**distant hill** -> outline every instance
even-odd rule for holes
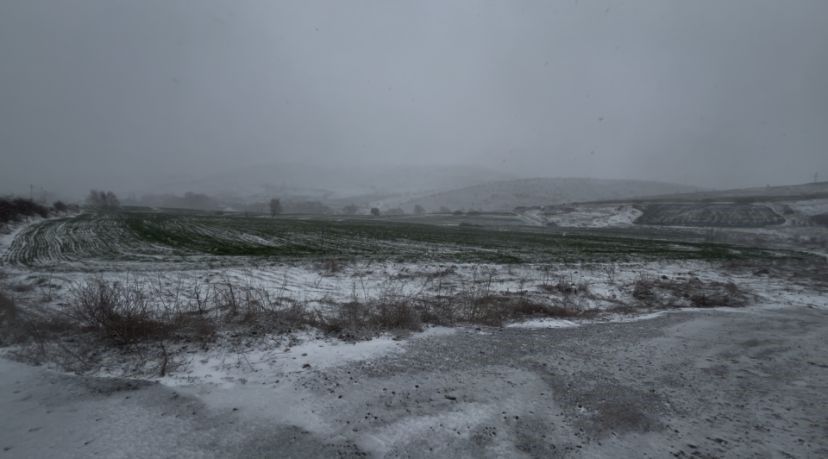
[[[510,211],[516,207],[545,206],[565,203],[615,199],[623,199],[699,191],[697,187],[668,183],[648,181],[581,178],[534,178],[492,182],[432,194],[402,202],[401,207],[408,212],[417,204],[429,211],[435,211],[443,207],[453,210]]]
[[[775,186],[709,191],[701,191],[686,193],[672,193],[661,195],[650,196],[641,201],[656,202],[712,202],[716,201],[731,202],[759,202],[782,201],[792,201],[822,199],[828,198],[828,181],[795,185]],[[626,201],[625,197],[619,197],[611,201]]]
[[[353,197],[360,201],[379,199],[388,196],[416,196],[498,180],[510,179],[515,177],[494,170],[473,166],[342,166],[310,165],[286,163],[269,163],[255,166],[231,169],[198,179],[164,184],[155,188],[154,192],[181,193],[189,191],[217,195],[230,195],[242,198],[257,199],[274,196],[337,201]]]

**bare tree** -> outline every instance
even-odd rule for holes
[[[113,191],[107,191],[105,197],[105,205],[107,209],[111,210],[120,207],[120,203],[118,198]]]
[[[372,208],[371,208],[370,212],[372,216],[378,216],[380,215],[380,211],[379,208],[375,207],[374,207]]]
[[[114,192],[110,191],[94,190],[93,188],[90,192],[86,200],[87,206],[99,210],[114,210],[120,207],[120,202]]]
[[[417,215],[421,215],[425,214],[425,210],[422,205],[417,204],[414,208],[414,214]]]
[[[97,208],[102,207],[104,200],[104,195],[100,191],[93,189],[89,193],[86,199],[86,205],[90,207]]]
[[[280,200],[276,198],[272,198],[274,199],[271,199],[269,204],[271,215],[271,216],[275,216],[281,214],[282,212],[282,206]]]

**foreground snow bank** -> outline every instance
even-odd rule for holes
[[[160,376],[158,359],[146,362],[141,367],[144,372],[152,372],[141,376],[173,387],[208,385],[224,388],[230,388],[248,384],[278,384],[280,380],[312,371],[326,369],[360,361],[368,361],[402,353],[410,341],[454,333],[455,329],[444,327],[433,327],[403,338],[387,334],[368,340],[351,342],[329,337],[314,332],[302,332],[283,335],[271,335],[243,340],[219,340],[209,349],[186,346],[168,347],[167,363],[164,376]],[[114,354],[103,359],[104,365],[93,375],[103,377],[136,377],[136,363],[127,361],[122,354]]]

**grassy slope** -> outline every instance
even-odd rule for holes
[[[649,259],[728,258],[747,256],[768,256],[766,252],[755,250],[732,250],[725,245],[651,240],[598,235],[565,235],[529,230],[502,231],[473,227],[448,227],[414,223],[362,220],[333,221],[316,219],[306,220],[283,218],[269,219],[216,216],[186,217],[135,213],[124,216],[125,224],[140,238],[146,241],[188,251],[221,255],[243,255],[285,257],[367,257],[411,261],[424,260],[507,262]],[[241,239],[239,235],[251,235],[273,244]],[[214,231],[205,232],[204,227]]]
[[[276,218],[137,212],[126,212],[117,214],[93,215],[86,214],[67,219],[45,221],[34,225],[19,235],[6,255],[6,262],[34,265],[47,265],[54,261],[95,259],[154,261],[172,256],[179,260],[196,254],[223,258],[235,256],[258,257],[286,260],[338,258],[353,258],[395,261],[485,262],[504,263],[541,262],[620,261],[667,259],[725,259],[751,257],[771,257],[779,254],[757,249],[737,248],[721,244],[630,237],[608,234],[578,232],[562,233],[527,227],[512,227],[507,230],[472,226],[449,226],[407,222],[367,219],[336,220],[319,218],[305,219],[285,217]]]

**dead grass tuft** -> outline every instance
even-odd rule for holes
[[[350,336],[361,336],[382,331],[418,331],[422,329],[423,317],[422,311],[411,303],[404,300],[386,301],[378,300],[367,302],[353,301],[335,306],[329,315],[318,314],[316,325],[327,332]]]
[[[555,283],[545,282],[539,286],[543,290],[549,293],[559,293],[567,296],[572,295],[589,295],[590,292],[589,285],[586,281],[577,282],[577,283],[572,280],[565,277],[560,277]]]
[[[633,297],[640,302],[650,307],[667,308],[692,307],[704,308],[725,306],[734,307],[742,307],[748,305],[750,301],[750,295],[732,282],[726,282],[713,281],[705,282],[696,277],[692,277],[685,279],[669,279],[664,277],[657,279],[642,277],[633,283]]]

